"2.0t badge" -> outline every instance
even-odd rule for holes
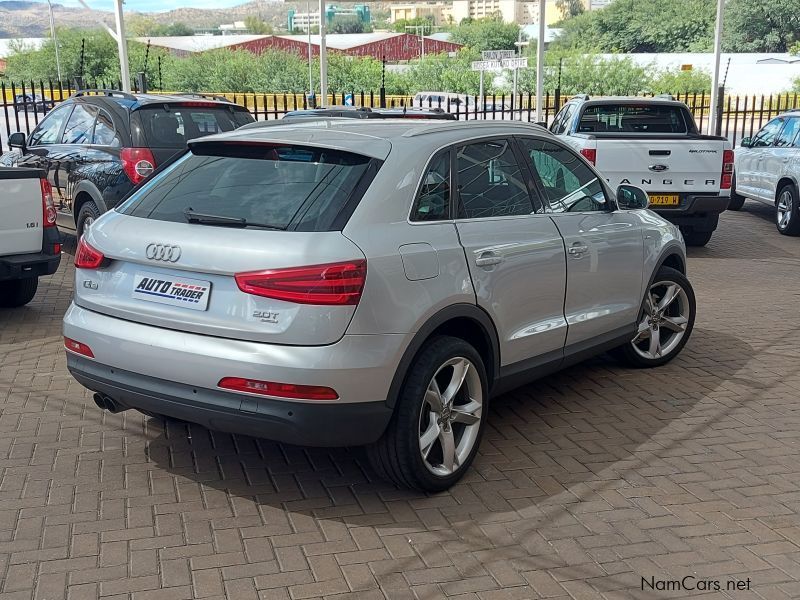
[[[145,255],[147,259],[166,262],[170,262],[174,263],[178,261],[181,255],[181,246],[164,244],[150,243],[146,248]]]

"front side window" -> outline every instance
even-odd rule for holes
[[[532,214],[533,210],[530,196],[509,140],[493,140],[463,146],[457,151],[457,165],[459,204],[458,217],[462,219],[471,219]]]
[[[607,202],[603,185],[597,176],[579,156],[565,147],[548,141],[532,139],[521,139],[520,144],[525,154],[530,157],[532,169],[538,177],[552,212],[586,212],[607,210]]]
[[[62,143],[67,144],[80,144],[87,143],[91,140],[94,123],[98,110],[96,107],[90,105],[76,104],[74,109],[68,121],[62,136]]]
[[[72,108],[72,105],[64,105],[56,108],[49,113],[40,123],[36,128],[31,135],[29,143],[30,146],[57,144],[59,141],[59,134],[63,124],[69,115]]]
[[[434,158],[425,174],[411,217],[411,221],[433,221],[448,220],[450,216],[450,154],[448,150]]]
[[[765,147],[772,146],[782,127],[784,119],[782,118],[776,118],[765,125],[755,136],[752,141],[751,147]]]
[[[798,130],[800,130],[800,118],[788,118],[780,133],[775,140],[775,147],[791,147],[797,138]]]

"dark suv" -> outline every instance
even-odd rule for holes
[[[11,134],[8,143],[13,150],[0,157],[0,166],[22,166],[39,168],[47,172],[58,213],[57,223],[61,230],[81,236],[86,227],[102,213],[116,206],[131,189],[158,168],[186,149],[188,140],[210,134],[228,131],[253,121],[252,115],[243,107],[217,96],[132,94],[109,90],[83,90],[55,106],[26,139],[24,133]]]

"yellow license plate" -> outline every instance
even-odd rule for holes
[[[649,196],[651,205],[656,206],[675,206],[679,205],[680,201],[679,195],[675,194],[650,194]]]

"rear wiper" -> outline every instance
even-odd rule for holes
[[[237,228],[243,228],[252,227],[276,230],[284,230],[284,228],[272,225],[252,222],[248,222],[245,218],[200,213],[194,212],[191,208],[187,208],[183,213],[188,222],[192,224],[209,225],[223,226]]]

